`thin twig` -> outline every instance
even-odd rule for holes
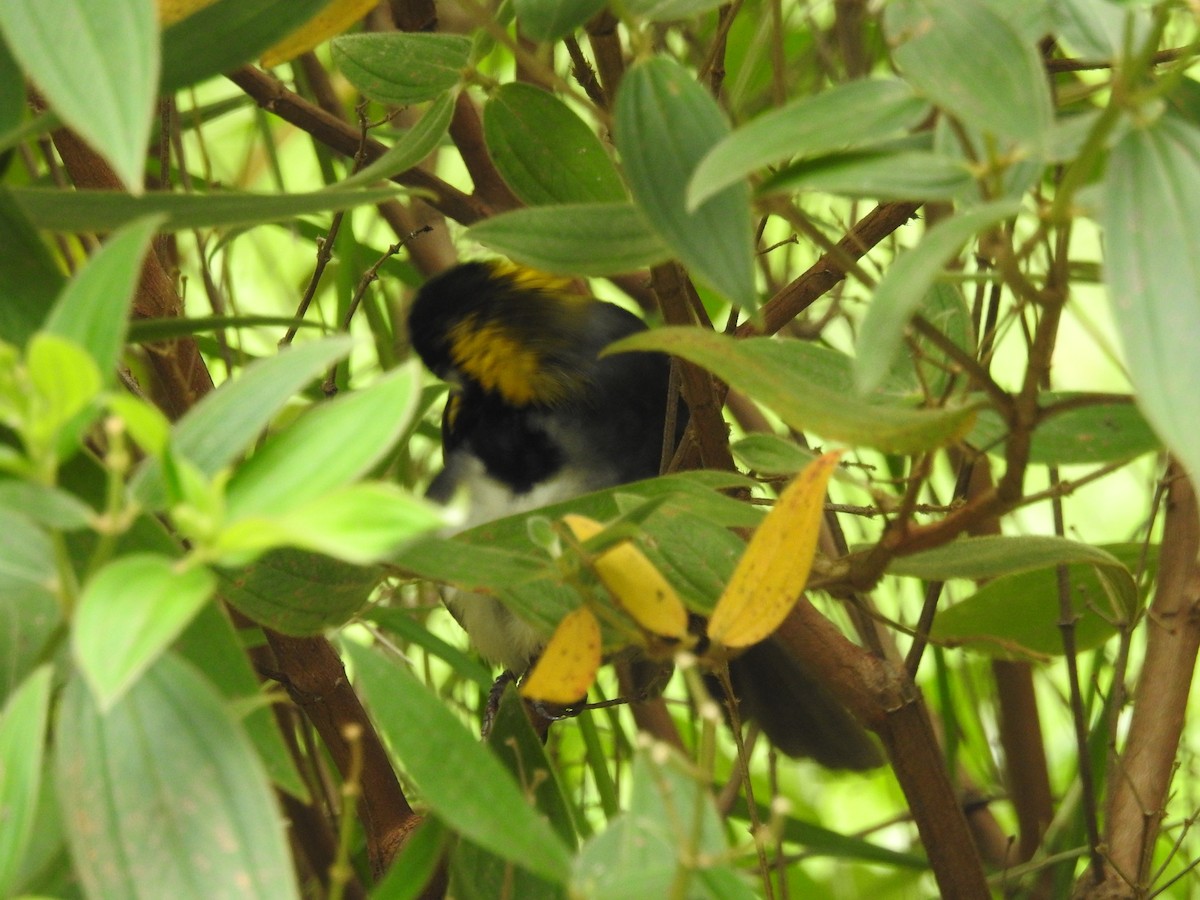
[[[352,319],[369,287],[378,277],[378,271],[386,261],[397,253],[409,242],[419,235],[431,230],[428,225],[405,236],[390,246],[362,275],[341,324],[341,330],[348,333]],[[337,393],[336,378],[338,364],[335,363],[330,369],[322,386],[325,396],[332,396]]]

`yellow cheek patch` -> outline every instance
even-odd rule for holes
[[[499,280],[507,281],[514,292],[522,292],[553,293],[560,299],[569,301],[585,299],[573,292],[574,281],[569,278],[554,276],[531,269],[502,261],[494,261],[491,265],[494,276]]]
[[[561,382],[542,368],[542,355],[512,337],[504,328],[493,324],[479,326],[476,316],[470,316],[453,327],[450,333],[451,353],[455,366],[487,390],[498,394],[511,404],[521,406],[533,403],[551,403],[563,397],[564,388]]]

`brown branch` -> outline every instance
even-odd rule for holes
[[[1045,66],[1048,72],[1052,73],[1086,71],[1115,68],[1116,64],[1114,60],[1061,58],[1045,60]],[[1193,53],[1193,47],[1184,47],[1159,51],[1150,56],[1149,62],[1156,65],[1175,61]]]
[[[764,305],[762,311],[763,324],[761,330],[751,322],[746,322],[737,329],[737,337],[745,337],[763,333],[774,334],[795,318],[846,276],[847,267],[842,260],[857,260],[913,217],[921,204],[913,202],[893,202],[879,205],[860,221],[837,243],[837,253],[827,252],[802,275],[790,283]]]
[[[308,716],[342,776],[347,778],[353,767],[354,749],[346,737],[347,727],[360,729],[356,741],[361,758],[361,792],[358,803],[372,869],[376,876],[382,873],[420,820],[408,803],[395,776],[388,754],[347,679],[342,661],[330,643],[321,637],[289,637],[264,628],[284,684],[293,700]]]
[[[589,98],[599,109],[608,110],[610,106],[608,99],[594,69],[583,53],[575,37],[569,35],[564,42],[571,60],[573,76]]]
[[[438,24],[437,6],[434,0],[389,0],[389,5],[394,23],[397,29],[408,32],[424,32],[437,30]]]
[[[1053,799],[1031,663],[997,659],[992,662],[998,709],[998,730],[1004,753],[1004,770],[1011,802],[1017,815],[1019,838],[1015,860],[1008,860],[1008,864],[1030,860],[1042,842],[1043,836],[1054,815]],[[989,460],[984,456],[973,462],[968,488],[969,497],[991,488]],[[979,522],[970,532],[974,536],[1002,534],[998,518],[989,518]],[[1030,889],[1033,900],[1044,900],[1050,881],[1045,875]]]
[[[359,129],[287,89],[278,79],[252,66],[245,66],[226,75],[261,107],[304,131],[323,144],[348,157],[354,157],[360,143]],[[420,168],[413,168],[390,177],[393,182],[428,193],[427,202],[445,215],[465,225],[469,225],[488,216],[492,212],[483,201],[466,194]],[[366,142],[365,163],[371,163],[389,149],[381,142],[371,139]]]
[[[694,435],[699,446],[700,462],[703,467],[723,471],[731,471],[735,468],[729,447],[728,430],[721,413],[723,395],[719,394],[712,376],[702,368],[685,360],[678,360],[683,393],[690,415],[688,432]],[[651,270],[652,281],[664,319],[669,325],[689,325],[694,323],[686,278],[679,266],[671,261],[655,267]]]
[[[950,778],[925,705],[918,690],[899,665],[873,655],[850,641],[806,599],[802,597],[773,638],[791,655],[805,660],[807,666],[865,726],[875,732],[883,743],[899,783],[904,792],[942,896],[967,900],[990,897],[981,861]]]
[[[149,393],[171,420],[177,419],[199,399],[213,389],[213,381],[194,340],[190,337],[154,343],[147,348],[148,361],[155,377]],[[66,129],[59,129],[52,133],[53,142],[76,188],[123,191],[123,185],[111,167],[73,132]],[[133,316],[141,318],[175,318],[182,315],[183,305],[172,281],[155,253],[149,253],[143,262],[139,284],[133,301]]]
[[[1105,838],[1108,862],[1104,886],[1117,892],[1102,894],[1106,897],[1146,897],[1147,881],[1186,714],[1189,692],[1200,644],[1200,520],[1194,488],[1179,463],[1172,459],[1167,469],[1168,490],[1157,586],[1145,623],[1148,633],[1144,664],[1133,697],[1133,713],[1124,750],[1109,776],[1109,805]],[[1101,896],[1101,886],[1088,886],[1080,896]]]
[[[522,205],[501,177],[489,155],[483,133],[482,122],[474,102],[465,91],[458,95],[449,130],[450,135],[475,186],[475,194],[494,212],[516,208]]]
[[[611,98],[615,96],[625,69],[625,62],[616,17],[606,9],[589,21],[585,28],[606,97]]]
[[[718,23],[707,56],[696,75],[701,82],[707,81],[708,91],[716,98],[720,98],[726,74],[725,62],[728,34],[734,20],[742,7],[742,0],[735,0],[735,2],[723,5],[718,9]]]

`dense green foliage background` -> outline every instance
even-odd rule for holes
[[[1185,727],[1200,631],[1200,520],[1189,474],[1200,473],[1200,96],[1195,5],[1105,0],[744,0],[516,0],[506,4],[219,0],[199,9],[148,0],[4,0],[0,27],[0,894],[65,897],[419,897],[663,897],[1190,896],[1197,891],[1195,740]],[[595,708],[553,727],[544,749],[510,691],[486,744],[475,737],[491,678],[437,601],[435,582],[492,591],[550,634],[587,572],[550,527],[567,507],[626,528],[696,612],[710,611],[751,529],[785,480],[826,447],[844,448],[809,589],[776,637],[878,737],[891,765],[873,774],[840,774],[776,756],[751,728],[735,741],[685,663],[659,702]],[[667,476],[449,538],[421,492],[438,465],[437,414],[444,392],[411,360],[403,322],[412,289],[456,260],[494,254],[582,281],[591,292],[641,310],[654,327],[639,343],[675,353],[692,424]],[[345,13],[313,50],[264,70],[254,61],[320,11]],[[605,672],[590,699],[620,695],[617,677]]]

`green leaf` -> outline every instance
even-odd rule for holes
[[[968,597],[940,611],[930,634],[934,640],[952,646],[964,646],[992,657],[1042,659],[1063,654],[1057,570],[1051,564],[994,578]],[[1131,622],[1143,599],[1133,588],[1130,573],[1144,558],[1152,577],[1158,548],[1145,549],[1140,543],[1099,546],[1091,560],[1086,552],[1077,553],[1075,561],[1064,561],[1074,551],[1064,547],[1059,561],[1067,565],[1077,650],[1085,651],[1100,645],[1116,633],[1118,624]]]
[[[521,200],[530,205],[614,202],[625,202],[626,192],[617,171],[603,145],[581,118],[553,94],[531,85],[516,82],[502,85],[488,100],[483,113],[484,134],[489,154],[506,183]]]
[[[44,327],[47,332],[69,339],[88,352],[105,381],[111,382],[124,344],[130,304],[141,273],[142,259],[160,220],[154,217],[131,224],[109,238],[102,247],[68,283],[52,309]]]
[[[982,0],[897,0],[886,7],[883,22],[890,42],[895,46],[892,56],[906,78],[925,96],[970,125],[988,133],[1022,142],[1032,153],[1039,153],[1053,120],[1053,106],[1042,61],[1035,43],[1027,40]]]
[[[1101,464],[1129,458],[1160,449],[1158,439],[1130,397],[1123,401],[1108,399],[1106,394],[1104,401],[1075,406],[1042,419],[1034,431],[1029,453],[1030,463],[1046,465]],[[1002,453],[1007,429],[1001,417],[993,409],[982,409],[967,441],[973,446],[994,453]],[[1057,403],[1083,400],[1087,394],[1047,392],[1040,397],[1042,407],[1051,407]]]
[[[329,555],[350,563],[362,565],[379,562],[394,556],[402,546],[423,534],[445,525],[445,520],[437,507],[397,485],[380,483],[360,483],[326,492],[275,516],[246,515],[226,526],[217,537],[211,549],[227,564],[243,561],[263,551],[283,546],[293,546]]]
[[[256,622],[285,634],[299,636],[313,635],[344,624],[363,608],[383,574],[378,568],[352,565],[322,554],[285,547],[266,552],[252,564],[241,569],[220,571],[219,593],[222,597]]]
[[[686,187],[699,161],[730,129],[714,98],[684,68],[667,56],[658,56],[638,62],[624,75],[615,105],[614,136],[635,201],[651,225],[687,268],[739,307],[754,309],[756,303],[749,188],[743,182],[728,186],[691,212],[686,208]]]
[[[488,748],[480,744],[455,715],[402,665],[390,665],[376,653],[352,644],[346,644],[356,676],[376,724],[435,815],[467,839],[532,872],[560,884],[567,880],[571,854],[563,841],[542,816],[531,807],[519,785]]]
[[[690,18],[721,6],[721,0],[625,0],[623,10],[630,15],[654,22],[666,22]]]
[[[663,897],[675,895],[716,900],[755,896],[744,883],[734,881],[729,892],[716,894],[705,889],[700,874],[704,868],[714,867],[730,853],[724,830],[714,802],[701,775],[676,752],[664,746],[640,749],[634,759],[627,811],[606,830],[587,842],[579,856],[572,884],[580,896],[627,897]]]
[[[53,545],[48,535],[24,512],[9,508],[0,507],[0,531],[5,537],[0,543],[0,584],[4,591],[44,591],[53,596],[58,586],[58,573]]]
[[[19,128],[26,109],[26,97],[24,89],[24,79],[16,61],[0,35],[0,149],[8,149],[3,143],[3,138]]]
[[[456,101],[456,93],[450,92],[437,98],[417,121],[384,154],[361,170],[338,183],[337,188],[342,189],[360,186],[391,177],[414,167],[436,149],[449,127]]]
[[[650,227],[639,210],[630,203],[588,203],[537,207],[510,211],[486,219],[467,229],[467,237],[522,264],[555,274],[600,276],[618,274],[657,264],[670,258],[671,252]]]
[[[422,621],[418,621],[418,611],[408,608],[400,608],[373,604],[362,611],[361,617],[376,624],[397,637],[405,644],[419,646],[428,654],[446,662],[457,675],[476,684],[483,691],[489,691],[495,681],[492,671],[480,663],[477,657],[467,653],[428,630]]]
[[[680,356],[707,369],[733,387],[771,409],[791,427],[857,446],[867,446],[891,453],[914,453],[936,448],[964,435],[974,422],[974,406],[952,406],[941,409],[917,409],[885,399],[858,396],[852,389],[851,360],[839,353],[803,341],[760,338],[737,340],[696,327],[659,328],[624,339],[611,346],[609,352],[636,350],[658,350]]]
[[[851,197],[887,200],[953,201],[970,195],[975,185],[973,176],[964,161],[920,151],[885,152],[867,150],[815,158],[787,166],[763,182],[759,192],[766,194],[800,190],[819,191]]]
[[[156,456],[162,454],[167,447],[171,431],[171,423],[160,409],[147,400],[130,394],[114,394],[106,398],[106,404],[110,412],[119,417],[126,432],[146,454]]]
[[[669,580],[692,611],[707,614],[711,613],[745,550],[745,541],[728,528],[704,516],[683,509],[666,506],[656,511],[646,524],[645,531],[651,539],[638,542],[639,547],[655,566]]]
[[[1131,48],[1139,46],[1146,40],[1151,24],[1151,10],[1136,4],[1098,0],[1055,0],[1050,6],[1053,19],[1052,33],[1061,38],[1077,55],[1093,59],[1118,60],[1126,48],[1127,32],[1132,38]]]
[[[800,446],[793,441],[773,434],[749,434],[733,443],[731,449],[734,455],[752,472],[762,475],[795,475],[819,456],[811,450]]]
[[[47,725],[52,686],[53,668],[45,664],[30,674],[7,700],[0,714],[0,808],[3,812],[4,827],[0,829],[0,895],[11,896],[15,893],[16,882],[32,837],[42,777],[42,762],[47,734]]]
[[[303,801],[310,800],[309,791],[283,738],[273,710],[264,700],[269,689],[257,676],[249,661],[246,644],[233,626],[229,614],[220,604],[210,603],[204,605],[176,643],[175,650],[204,674],[221,693],[230,707],[245,711],[240,720],[274,784]]]
[[[383,877],[375,886],[370,894],[371,900],[417,900],[425,895],[424,889],[436,872],[443,861],[449,836],[445,827],[435,818],[425,818],[406,839],[401,853],[392,863]]]
[[[906,326],[941,274],[946,264],[965,243],[981,231],[1017,214],[1020,209],[1020,200],[1000,200],[970,208],[939,223],[928,231],[917,246],[898,256],[876,287],[873,299],[861,324],[856,344],[855,385],[859,392],[866,393],[880,385],[891,368],[902,343]]]
[[[0,267],[0,296],[5,299],[0,305],[0,340],[22,347],[41,325],[66,279],[29,221],[14,200],[9,189],[0,187],[0,246],[5,247],[5,262]]]
[[[1062,537],[1042,535],[988,536],[963,538],[938,548],[894,559],[889,568],[889,573],[931,580],[958,578],[981,580],[1034,569],[1079,562],[1124,569],[1120,561],[1104,550]]]
[[[515,685],[511,684],[502,693],[491,730],[487,737],[487,743],[512,776],[520,782],[538,810],[547,819],[564,843],[572,846],[578,837],[571,808],[566,799],[563,787],[551,763],[542,740],[534,730]]]
[[[202,474],[211,477],[243,452],[291,397],[328,366],[348,353],[354,344],[349,337],[331,337],[312,343],[291,347],[277,356],[255,362],[244,370],[241,376],[202,398],[175,426],[173,440],[175,450],[197,467]],[[167,500],[159,460],[149,459],[135,476],[131,486],[135,497],[147,508],[158,508]]]
[[[194,669],[167,654],[105,715],[79,677],[67,682],[56,721],[55,781],[75,869],[87,896],[118,900],[143,898],[150,889],[156,896],[202,900],[223,897],[287,900],[300,897],[283,832],[283,818],[275,803],[265,771],[239,722],[229,714],[220,696]]]
[[[458,86],[470,58],[471,42],[467,37],[445,34],[392,32],[343,35],[332,40],[332,57],[340,72],[367,97],[381,103],[403,105],[432,100]]]
[[[8,696],[31,671],[42,655],[60,620],[60,609],[57,595],[58,577],[54,548],[49,537],[24,511],[0,505],[0,531],[5,537],[0,543],[0,700]]]
[[[486,742],[514,779],[518,781],[537,810],[544,815],[564,842],[573,847],[577,839],[570,808],[564,796],[563,789],[546,753],[545,747],[533,728],[515,686],[510,684],[502,695]],[[526,898],[566,898],[565,888],[546,880],[470,842],[461,841],[455,849],[451,861],[455,889],[480,898],[491,898],[505,895]]]
[[[396,564],[409,572],[426,579],[454,585],[473,592],[490,592],[504,587],[523,584],[546,576],[546,560],[533,554],[526,541],[526,552],[516,552],[507,548],[483,545],[471,548],[469,561],[464,550],[464,543],[457,538],[431,537],[414,542],[400,551],[395,558]]]
[[[7,697],[44,657],[49,643],[56,635],[61,622],[60,607],[55,595],[44,586],[15,578],[7,573],[0,573],[0,700]],[[0,525],[6,526],[10,523],[6,515],[0,513]],[[10,560],[0,558],[0,566],[5,564]]]
[[[229,328],[251,328],[263,326],[271,326],[322,329],[327,328],[322,323],[290,316],[252,315],[190,316],[137,320],[129,323],[128,338],[129,343],[152,343],[192,335],[197,335]]]
[[[106,565],[85,585],[72,627],[72,645],[75,659],[103,711],[111,709],[192,620],[213,593],[216,579],[208,570],[197,566],[183,567],[178,560],[152,554],[137,554],[122,557]]]
[[[1167,448],[1176,454],[1195,482],[1200,482],[1200,443],[1195,426],[1200,416],[1200,395],[1190,387],[1200,383],[1200,354],[1196,353],[1195,338],[1200,332],[1200,254],[1195,251],[1195,236],[1200,233],[1200,195],[1186,187],[1200,178],[1200,129],[1167,115],[1146,127],[1132,129],[1112,150],[1104,180],[1100,221],[1106,234],[1106,275],[1113,314],[1139,404]]]
[[[699,471],[660,477],[604,490],[485,523],[450,538],[438,536],[419,540],[403,549],[395,558],[396,565],[427,579],[455,585],[473,593],[494,593],[497,589],[516,588],[549,579],[548,559],[530,544],[528,520],[532,517],[555,520],[572,511],[600,521],[612,521],[630,504],[656,504],[656,516],[675,509],[704,519],[724,530],[734,527],[753,528],[761,519],[761,514],[748,505],[717,492],[725,488],[747,488],[754,483],[738,474]],[[548,616],[551,626],[558,621]]]
[[[897,355],[880,391],[884,394],[913,399],[946,396],[958,385],[966,386],[961,380],[960,366],[944,349],[924,334],[916,333],[905,337],[909,352]],[[922,300],[916,312],[954,346],[969,355],[973,354],[977,346],[971,312],[958,284],[951,281],[940,281],[935,283]]]
[[[417,369],[410,365],[392,372],[364,389],[341,395],[331,401],[316,404],[284,430],[270,438],[247,462],[240,466],[226,488],[227,513],[231,521],[241,516],[267,516],[285,513],[331,489],[340,487],[365,474],[390,451],[393,445],[406,430],[416,410],[421,386]]]
[[[803,846],[806,856],[828,856],[840,860],[859,860],[878,863],[891,867],[927,870],[930,863],[923,857],[915,853],[897,851],[873,842],[841,833],[812,822],[790,816],[784,819],[781,836],[783,840]],[[744,797],[738,797],[731,813],[740,818],[749,819]],[[770,807],[760,803],[757,808],[760,821],[769,821],[772,814]]]
[[[793,158],[809,158],[858,147],[868,146],[909,131],[929,115],[929,103],[914,95],[910,86],[896,79],[864,79],[835,87],[811,97],[804,97],[764,114],[721,140],[704,156],[692,177],[688,192],[688,208],[693,209],[723,189],[742,180],[748,175],[770,164]]]
[[[23,433],[32,448],[42,448],[36,452],[51,451],[60,459],[68,458],[78,447],[79,434],[88,423],[85,411],[98,396],[103,386],[102,376],[91,357],[74,342],[48,332],[40,332],[30,340],[27,350],[27,367],[34,394],[33,417],[24,424]]]
[[[278,221],[362,205],[370,205],[396,198],[397,189],[343,190],[335,187],[316,192],[269,195],[229,192],[214,192],[210,194],[150,192],[137,197],[110,191],[60,190],[41,188],[10,188],[9,192],[20,209],[37,228],[73,233],[80,231],[113,231],[138,219],[156,215],[163,216],[160,228],[163,232],[200,228],[242,226]]]
[[[252,60],[313,17],[329,0],[219,0],[167,28],[162,35],[163,71],[161,81],[161,93],[170,93],[233,69]]]
[[[0,508],[19,512],[38,524],[55,530],[68,531],[84,528],[92,524],[94,512],[90,507],[72,494],[54,487],[34,482],[0,478]],[[0,531],[7,539],[10,532],[0,524]],[[0,510],[0,517],[6,513]],[[53,572],[53,565],[47,570]],[[1,559],[4,551],[0,551]]]
[[[604,8],[605,0],[514,0],[514,10],[521,27],[522,35],[538,42],[555,42],[571,34]]]
[[[928,580],[944,580],[952,578],[979,580],[1063,565],[1086,564],[1099,569],[1112,600],[1128,617],[1138,606],[1136,586],[1127,567],[1109,552],[1100,548],[1056,536],[1025,535],[1021,536],[987,536],[961,539],[945,546],[895,560],[888,568],[890,574],[914,576]]]
[[[11,52],[66,124],[104,156],[127,187],[136,194],[142,191],[144,163],[155,113],[160,61],[156,12],[153,0],[129,0],[116,4],[101,0],[60,0],[50,9],[37,0],[7,0],[0,4],[0,29]]]

